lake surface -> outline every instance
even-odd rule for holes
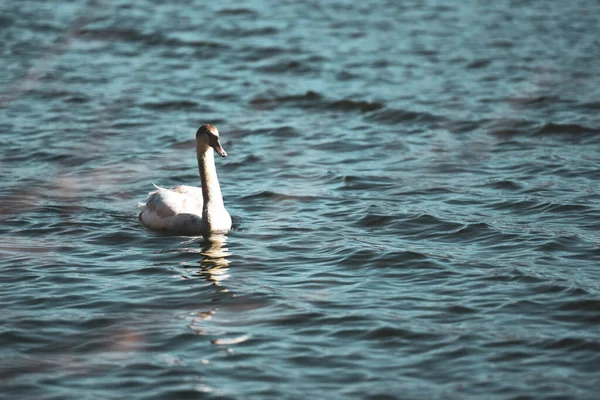
[[[0,194],[0,308],[0,390],[7,399],[185,398],[328,399],[596,399],[600,389],[600,11],[598,1],[304,1],[77,1],[5,1],[0,6]],[[138,223],[136,206],[156,185],[199,185],[193,134],[203,122],[218,126],[228,158],[216,160],[224,198],[236,228],[224,238],[203,239],[150,232]]]

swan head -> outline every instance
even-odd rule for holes
[[[223,148],[220,142],[219,133],[217,129],[214,125],[206,124],[197,129],[196,136],[197,151],[201,150],[206,151],[212,148],[222,157],[227,157],[227,153]]]

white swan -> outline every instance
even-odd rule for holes
[[[200,174],[201,188],[188,186],[178,186],[171,189],[167,189],[156,186],[157,190],[150,193],[145,204],[139,204],[141,211],[139,218],[142,223],[151,229],[162,230],[180,234],[208,234],[216,232],[224,233],[230,230],[232,222],[229,214],[225,208],[215,167],[213,149],[224,158],[227,154],[220,143],[218,130],[215,126],[207,124],[200,127],[196,133],[196,150]]]

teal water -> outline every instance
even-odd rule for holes
[[[0,45],[3,73],[0,77],[0,304],[3,316],[0,331],[0,390],[7,399],[108,398],[286,398],[595,399],[600,388],[600,269],[600,57],[600,8],[595,1],[554,2],[357,2],[182,1],[171,4],[142,1],[3,2],[0,6]],[[194,148],[194,132],[203,122],[217,125],[229,157],[216,160],[222,191],[236,228],[224,238],[203,239],[150,232],[138,223],[136,205],[156,185],[199,185]]]

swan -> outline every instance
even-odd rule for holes
[[[219,132],[215,126],[207,124],[201,126],[196,133],[196,150],[201,184],[201,188],[189,186],[179,186],[167,189],[154,185],[157,190],[149,193],[146,203],[139,203],[140,210],[139,219],[145,226],[155,230],[164,230],[172,233],[185,234],[198,234],[225,233],[231,229],[232,221],[230,216],[225,208],[215,166],[213,149],[222,157],[228,156],[220,143]]]

